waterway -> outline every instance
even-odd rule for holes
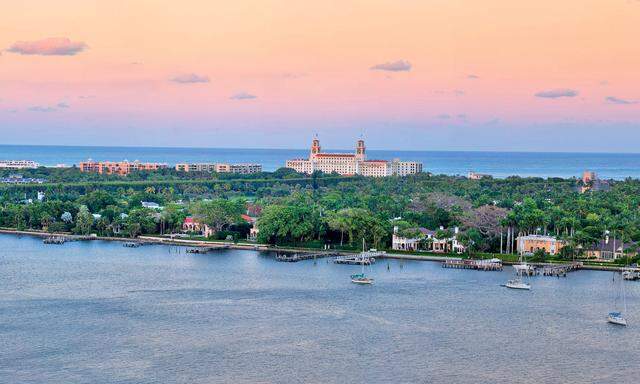
[[[511,268],[496,272],[444,269],[436,262],[381,260],[368,271],[377,281],[371,286],[355,286],[348,279],[359,267],[334,264],[325,260],[278,264],[272,255],[252,251],[228,250],[205,254],[188,254],[181,248],[160,245],[126,248],[119,242],[95,241],[43,246],[41,238],[0,234],[0,383],[453,383],[637,383],[640,357],[640,282],[626,282],[629,327],[610,326],[604,319],[613,306],[612,272],[577,271],[564,278],[534,277],[531,292],[508,290],[499,286],[511,276]]]

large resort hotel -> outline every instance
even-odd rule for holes
[[[363,140],[358,140],[356,146],[355,153],[322,153],[319,140],[315,138],[312,143],[310,155],[308,159],[292,159],[286,161],[286,167],[291,168],[300,173],[311,174],[316,171],[321,171],[325,173],[337,173],[341,175],[359,175],[373,177],[398,176],[404,176],[422,172],[422,163],[418,162],[407,162],[396,159],[392,161],[382,160],[366,160],[366,148]]]

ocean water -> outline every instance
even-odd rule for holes
[[[0,383],[483,383],[637,383],[640,354],[640,282],[626,282],[629,326],[625,328],[607,324],[604,317],[613,307],[612,273],[585,271],[571,273],[567,278],[533,277],[531,291],[513,291],[498,286],[511,276],[511,267],[500,273],[443,269],[435,262],[379,261],[368,272],[377,280],[373,286],[354,286],[348,276],[360,267],[339,265],[322,260],[278,264],[270,254],[232,250],[202,255],[186,254],[182,248],[153,245],[132,249],[115,242],[82,242],[46,246],[37,238],[0,235]]]
[[[424,170],[437,174],[465,175],[470,171],[486,173],[502,178],[512,175],[546,177],[579,177],[586,169],[595,171],[603,178],[623,179],[627,177],[640,178],[640,154],[573,153],[503,152],[415,151],[368,150],[368,158],[389,160],[396,158],[423,162]],[[71,165],[87,159],[120,161],[125,159],[174,164],[181,162],[248,162],[261,163],[265,171],[272,171],[284,166],[286,160],[291,158],[308,157],[308,149],[241,149],[195,148],[127,147],[30,146],[18,146],[0,145],[0,159],[22,159],[33,160],[45,165],[51,166],[61,163]]]

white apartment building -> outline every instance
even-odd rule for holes
[[[0,168],[13,169],[25,169],[30,168],[34,169],[39,167],[41,165],[35,161],[27,160],[0,160]]]
[[[226,173],[249,174],[258,173],[262,172],[262,165],[258,164],[251,164],[249,163],[243,164],[209,163],[180,163],[175,166],[176,171],[185,172],[207,172]]]
[[[292,159],[286,161],[286,167],[291,168],[301,173],[311,174],[315,171],[321,171],[325,173],[337,173],[341,175],[361,175],[371,177],[382,177],[395,175],[404,176],[417,173],[422,172],[422,164],[418,162],[401,162],[398,158],[392,161],[382,160],[366,160],[366,148],[363,140],[357,140],[356,148],[354,153],[322,153],[319,141],[316,137],[312,143],[309,159]]]

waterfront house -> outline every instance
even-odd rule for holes
[[[439,253],[463,253],[466,249],[464,245],[458,241],[459,228],[455,226],[452,232],[452,236],[447,238],[438,238],[436,235],[437,231],[424,228],[415,228],[417,235],[410,237],[405,237],[400,234],[397,227],[394,227],[392,238],[392,250],[415,251],[423,251]],[[442,226],[438,229],[446,231]]]
[[[185,232],[197,233],[205,237],[212,236],[214,232],[212,228],[211,228],[206,224],[201,223],[195,218],[190,216],[185,218],[183,222],[182,229]]]
[[[249,232],[247,235],[247,240],[252,241],[256,241],[259,231],[256,224],[258,219],[247,214],[244,214],[240,216],[244,221],[251,225]]]
[[[544,250],[545,253],[551,255],[557,255],[565,244],[562,240],[559,240],[552,236],[540,235],[535,234],[533,235],[525,235],[516,237],[518,255],[531,255],[540,250]]]
[[[607,234],[605,238],[585,249],[585,257],[603,261],[611,261],[623,257],[625,254],[631,257],[635,257],[638,253],[637,250],[638,244],[634,242],[623,242],[614,238],[610,238]]]

